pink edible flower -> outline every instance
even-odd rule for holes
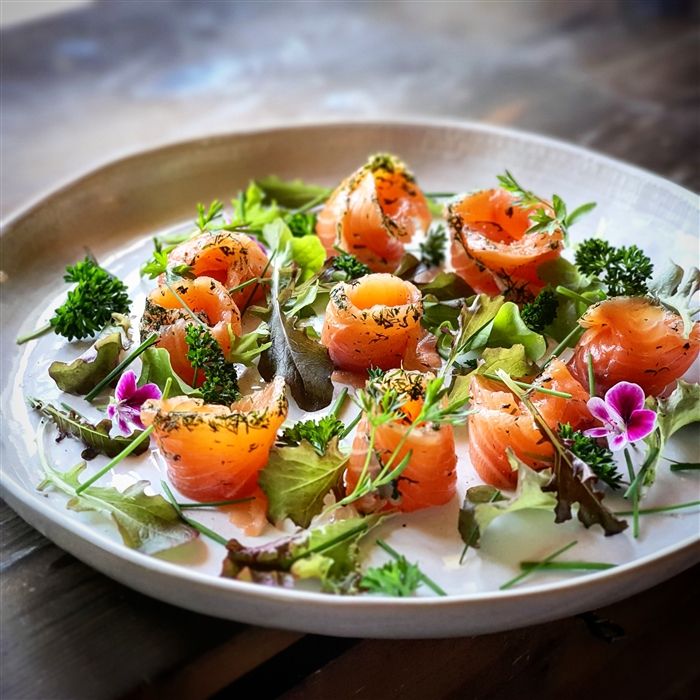
[[[137,388],[136,375],[131,369],[122,374],[116,386],[114,398],[107,408],[107,414],[109,418],[116,422],[118,430],[124,435],[128,436],[136,429],[145,429],[140,417],[141,406],[148,399],[161,399],[161,392],[156,384],[149,383]]]
[[[593,397],[587,402],[588,409],[593,416],[602,422],[603,426],[590,429],[585,431],[585,435],[596,438],[606,437],[610,450],[617,451],[622,449],[629,443],[635,442],[647,436],[654,430],[656,419],[656,413],[652,410],[644,408],[645,395],[643,390],[638,384],[622,381],[611,387],[606,393],[604,399]]]

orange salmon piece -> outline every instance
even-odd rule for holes
[[[428,228],[432,219],[425,196],[403,162],[390,155],[375,155],[369,162],[343,181],[333,193],[318,216],[316,231],[329,255],[336,255],[336,247],[353,254],[375,272],[391,272],[396,269],[404,253],[404,246],[418,231],[425,232]]]
[[[544,232],[526,233],[533,223],[530,217],[534,209],[514,204],[514,196],[506,190],[498,188],[469,194],[460,200],[447,206],[446,216],[451,234],[452,264],[456,271],[475,291],[492,295],[502,293],[513,301],[528,301],[544,287],[546,283],[537,276],[537,269],[542,263],[560,257],[563,246],[563,234],[559,229],[551,233]]]
[[[469,446],[470,459],[479,476],[488,484],[500,489],[514,489],[517,482],[517,472],[511,469],[505,450],[510,447],[520,459],[534,469],[539,470],[552,466],[553,448],[537,426],[531,414],[504,385],[477,375],[472,378],[470,386],[472,413],[468,416]],[[569,393],[573,398],[567,399],[535,392],[531,394],[531,400],[549,427],[555,430],[559,423],[570,423],[575,430],[591,426],[592,420],[586,405],[590,395],[571,374],[562,362],[555,358],[535,383],[539,386]]]
[[[169,262],[174,265],[185,264],[191,267],[192,273],[197,277],[204,276],[213,278],[219,282],[228,290],[257,277],[269,277],[269,262],[268,257],[258,244],[246,234],[220,231],[202,234],[179,245],[171,251],[168,257]],[[264,297],[263,285],[253,285],[233,293],[231,297],[239,309],[244,309],[252,302]]]
[[[226,354],[230,349],[229,325],[233,334],[237,336],[241,335],[241,318],[239,310],[224,286],[213,278],[202,276],[192,280],[180,279],[170,285],[177,296],[166,285],[161,285],[148,295],[140,327],[142,341],[155,330],[160,337],[156,345],[168,351],[173,369],[185,382],[192,384],[195,380],[195,372],[187,358],[188,346],[185,339],[187,327],[195,321],[177,297],[178,295],[206,326]],[[197,386],[205,380],[201,370],[197,377]]]
[[[380,462],[385,465],[401,442],[405,440],[392,461],[392,467],[397,467],[410,451],[411,456],[406,467],[398,477],[395,490],[389,488],[386,492],[371,494],[357,501],[358,509],[364,512],[395,508],[404,512],[445,504],[453,498],[456,488],[456,470],[457,460],[453,428],[449,425],[418,425],[406,436],[410,422],[416,418],[422,408],[426,382],[433,375],[397,369],[386,373],[381,384],[394,389],[407,399],[402,408],[406,421],[383,424],[376,429],[372,456],[368,468],[369,473],[375,475],[380,471]],[[345,475],[346,492],[350,494],[358,482],[365,464],[369,444],[370,424],[364,416],[358,425]]]
[[[148,400],[142,408],[141,417],[146,426],[153,424],[155,441],[167,465],[168,476],[178,491],[189,498],[199,501],[224,500],[257,495],[257,473],[266,465],[279,428],[286,418],[288,408],[283,377],[276,377],[270,384],[228,406],[205,404],[202,400],[179,396],[164,400]]]
[[[417,343],[422,336],[420,322],[423,312],[421,292],[412,284],[388,273],[374,273],[352,281],[339,283],[331,291],[320,340],[327,348],[332,361],[337,368],[357,372],[364,371],[371,367],[386,369],[399,367],[405,358],[416,356]]]
[[[659,396],[669,384],[682,376],[690,367],[700,353],[700,323],[694,323],[688,339],[683,337],[683,322],[679,315],[644,297],[613,297],[590,307],[579,321],[580,325],[587,329],[576,345],[570,367],[572,374],[582,382],[587,382],[588,366],[587,355],[592,357],[597,393],[601,394],[620,381],[627,381],[639,384],[647,395]]]

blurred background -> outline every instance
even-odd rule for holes
[[[687,0],[547,0],[327,2],[305,1],[137,0],[1,0],[1,105],[2,211],[4,215],[55,184],[116,156],[176,140],[218,132],[293,122],[333,119],[433,117],[476,120],[549,134],[632,161],[697,190],[700,186],[697,164],[700,114],[698,3]]]

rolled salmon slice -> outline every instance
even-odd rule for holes
[[[395,508],[403,512],[407,512],[434,506],[443,505],[451,500],[455,494],[457,457],[452,426],[446,425],[435,426],[422,424],[412,429],[407,437],[408,426],[418,415],[422,407],[426,382],[433,375],[397,369],[386,373],[381,382],[382,387],[395,389],[406,401],[402,407],[406,420],[382,425],[376,429],[373,450],[373,455],[368,464],[368,472],[376,476],[382,465],[387,464],[394,452],[392,467],[397,467],[410,451],[411,455],[406,467],[399,476],[394,487],[382,493],[374,493],[358,501],[358,508],[365,512]],[[350,493],[358,483],[364,467],[369,444],[370,424],[366,417],[359,422],[345,476],[346,493]]]
[[[500,489],[513,489],[516,485],[518,473],[512,470],[506,454],[506,448],[510,447],[520,459],[534,469],[539,470],[552,466],[553,448],[539,429],[528,409],[502,384],[477,375],[472,380],[470,386],[472,412],[468,418],[470,459],[479,476],[488,484]],[[555,359],[536,381],[537,385],[571,394],[573,398],[569,399],[534,392],[531,396],[532,401],[549,427],[555,430],[559,423],[570,423],[575,430],[591,426],[591,417],[586,405],[589,394],[571,374],[562,362]]]
[[[192,280],[182,279],[170,284],[171,288],[162,284],[148,295],[140,326],[140,331],[142,340],[155,331],[160,337],[156,345],[168,351],[173,369],[186,383],[199,385],[204,379],[203,372],[198,372],[195,383],[195,372],[187,358],[188,346],[185,339],[187,327],[196,322],[184,307],[182,301],[205,325],[226,354],[230,349],[230,340],[229,329],[236,336],[241,335],[241,317],[238,308],[224,286],[213,278],[202,276]]]
[[[406,358],[415,358],[417,345],[422,333],[420,322],[423,312],[421,292],[412,284],[388,273],[374,273],[348,283],[340,282],[331,291],[320,340],[327,348],[332,361],[337,368],[361,373],[371,367],[386,369],[399,367]]]
[[[179,396],[164,400],[150,400],[142,407],[141,416],[145,426],[153,424],[155,441],[167,465],[169,477],[173,484],[183,495],[198,501],[216,501],[256,495],[258,472],[266,465],[279,428],[286,418],[288,408],[283,377],[277,377],[262,389],[228,406],[205,404],[202,400]]]
[[[191,271],[196,277],[205,276],[218,280],[228,291],[254,278],[270,276],[268,257],[261,247],[251,238],[241,233],[219,231],[202,234],[177,246],[168,256],[169,262],[174,265],[185,264],[191,267]],[[252,302],[264,297],[264,288],[260,285],[252,285],[231,294],[232,299],[239,309],[243,310]]]
[[[526,233],[534,222],[531,218],[534,208],[519,206],[510,192],[499,188],[469,194],[458,201],[448,205],[446,214],[451,234],[451,250],[453,265],[457,273],[465,279],[475,291],[488,294],[503,293],[510,299],[517,302],[529,300],[546,285],[537,275],[537,269],[542,263],[560,257],[563,246],[563,233],[558,229],[553,232]]]
[[[353,254],[375,272],[391,272],[396,269],[404,253],[404,245],[418,232],[426,232],[432,219],[425,196],[404,163],[387,153],[371,157],[369,162],[343,181],[333,193],[318,216],[316,230],[329,255],[336,255],[336,247]]]
[[[614,297],[590,307],[579,322],[586,330],[576,345],[570,367],[572,375],[582,382],[587,382],[588,354],[592,357],[597,393],[601,394],[620,381],[636,382],[647,395],[659,396],[670,383],[683,376],[697,358],[700,351],[700,323],[694,323],[688,338],[683,336],[683,321],[679,315],[645,297]]]

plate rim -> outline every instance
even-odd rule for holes
[[[534,585],[527,588],[453,594],[443,597],[392,598],[381,596],[334,596],[319,592],[261,586],[257,584],[217,577],[133,550],[77,519],[45,503],[6,472],[0,468],[0,494],[12,505],[15,500],[65,530],[97,547],[116,560],[124,559],[154,575],[178,579],[189,584],[211,587],[261,601],[319,604],[325,607],[373,607],[405,609],[430,607],[442,609],[452,606],[464,607],[492,602],[503,604],[523,602],[562,591],[572,593],[581,588],[602,587],[614,579],[632,577],[661,561],[678,561],[700,543],[700,533],[610,570],[583,575],[576,578]],[[346,127],[359,128],[389,128],[448,129],[501,136],[555,148],[597,162],[662,186],[691,203],[700,202],[700,197],[690,190],[646,169],[559,139],[523,130],[457,119],[408,117],[384,119],[335,119],[234,129],[199,137],[169,141],[150,148],[130,150],[86,168],[37,194],[5,216],[0,224],[0,240],[24,218],[51,199],[113,168],[186,149],[190,149],[249,136]],[[700,547],[696,558],[700,561]]]

